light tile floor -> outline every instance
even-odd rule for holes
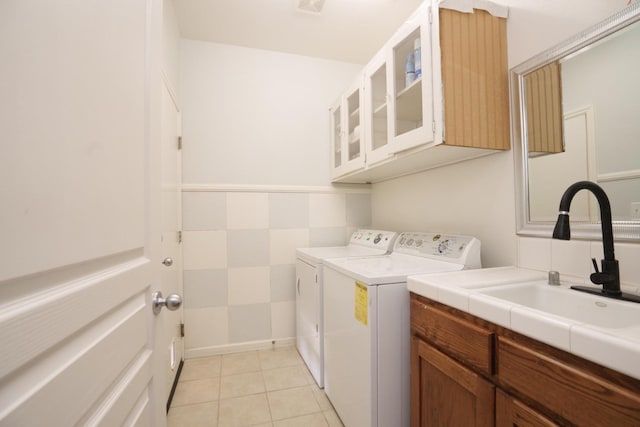
[[[176,389],[168,416],[168,427],[225,427],[229,426],[290,427],[324,427],[343,426],[324,392],[317,385],[294,347],[286,347],[186,360]]]

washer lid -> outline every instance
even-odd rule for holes
[[[440,272],[458,271],[463,269],[465,265],[440,260],[397,253],[382,256],[365,258],[351,258],[329,259],[325,260],[325,267],[333,269],[368,285],[376,285],[406,282],[407,276]]]
[[[366,229],[359,229],[353,233],[348,244],[344,246],[319,247],[301,248],[296,249],[297,257],[313,264],[322,264],[323,260],[328,258],[351,257],[358,257],[379,255],[383,255],[390,252],[394,244],[398,233],[389,231]]]
[[[301,248],[296,249],[297,257],[313,264],[322,264],[325,259],[334,258],[357,257],[378,256],[385,255],[387,252],[386,248],[373,248],[361,246],[350,246],[323,247]]]

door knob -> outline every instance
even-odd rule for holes
[[[162,265],[163,264],[168,267],[172,265],[173,263],[173,262],[172,258],[168,257],[162,261]]]
[[[181,306],[182,302],[182,297],[176,294],[172,294],[164,298],[160,291],[155,291],[152,296],[152,300],[153,310],[154,314],[159,314],[163,306],[166,306],[168,310],[173,311],[177,310]]]

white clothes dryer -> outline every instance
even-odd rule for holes
[[[323,352],[323,338],[324,334],[323,319],[323,263],[327,258],[380,256],[389,253],[398,233],[388,231],[363,229],[353,233],[348,244],[344,246],[301,248],[297,248],[296,273],[296,346],[312,375],[320,388],[324,387]]]
[[[399,235],[390,254],[380,257],[361,259],[330,259],[325,261],[324,269],[325,371],[325,392],[346,427],[403,427],[410,425],[410,329],[408,275],[436,273],[481,267],[480,252],[480,241],[474,237],[420,232],[406,232]]]

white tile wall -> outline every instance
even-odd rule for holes
[[[243,230],[252,229],[267,229],[269,226],[269,201],[268,194],[264,193],[255,193],[245,192],[241,193],[227,193],[227,229],[239,229]]]
[[[518,266],[541,271],[555,270],[560,272],[561,276],[575,282],[589,283],[589,276],[593,271],[591,258],[596,258],[599,265],[603,255],[602,243],[598,241],[587,241],[573,240],[565,241],[546,238],[518,237]],[[615,242],[615,255],[620,267],[621,284],[626,291],[640,293],[640,244]]]
[[[547,239],[524,237],[519,237],[518,253],[518,264],[520,267],[544,271],[548,271],[551,264],[551,239]]]
[[[295,337],[295,248],[300,247],[340,245],[346,243],[350,234],[358,228],[371,226],[371,194],[360,191],[328,193],[314,192],[219,191],[200,191],[183,191],[183,246],[185,326],[187,330],[185,341],[186,354],[198,355],[215,354],[240,345]]]
[[[640,245],[628,243],[616,243],[614,249],[616,259],[619,261],[619,266],[621,279],[621,283],[640,288]],[[601,242],[591,242],[591,257],[596,259],[600,265],[600,260],[605,256]]]
[[[227,251],[228,267],[241,267],[264,266],[269,265],[269,231],[265,229],[260,230],[227,230]]]
[[[296,272],[295,265],[276,265],[270,267],[270,278],[271,300],[273,302],[291,301],[295,300],[295,282]]]
[[[226,196],[224,193],[202,192],[185,192],[182,196],[182,204],[183,210],[182,214],[183,226],[183,230],[218,230],[226,228]]]
[[[338,246],[347,239],[349,239],[353,231],[345,230],[345,227],[325,227],[321,228],[311,228],[309,231],[309,246],[313,247],[332,246]]]
[[[270,228],[275,229],[300,228],[305,228],[309,226],[309,198],[308,194],[290,193],[277,193],[269,195],[269,206],[270,210],[269,214]]]
[[[183,291],[184,303],[184,308],[198,308],[222,306],[226,306],[228,298],[227,273],[227,269],[220,269],[216,270],[184,270],[183,281],[184,287]]]
[[[266,303],[270,302],[271,295],[270,286],[270,267],[249,267],[245,268],[228,268],[228,284],[229,288],[228,295],[228,305],[236,305]]]
[[[227,244],[226,233],[223,231],[183,231],[183,269],[188,270],[213,269],[226,268],[227,264]]]
[[[268,340],[272,337],[271,322],[271,308],[269,303],[259,304],[239,305],[229,306],[229,341],[232,343],[239,343]]]
[[[214,347],[228,343],[228,311],[227,307],[209,307],[211,308],[184,309],[185,325],[185,349]]]
[[[589,276],[592,269],[592,264],[590,256],[590,241],[564,240],[551,239],[551,269],[562,273],[568,275],[583,279]]]
[[[296,254],[294,249],[301,247],[309,247],[309,229],[288,229],[286,230],[270,230],[270,264],[272,265],[295,264]]]
[[[346,226],[346,194],[309,194],[309,223],[310,227],[327,227]]]
[[[272,316],[271,320],[273,331],[273,338],[286,338],[295,336],[295,301],[285,301],[281,302],[276,302],[272,303]]]
[[[370,194],[346,194],[346,215],[347,225],[360,224],[368,224],[372,223],[371,216],[372,218]]]

